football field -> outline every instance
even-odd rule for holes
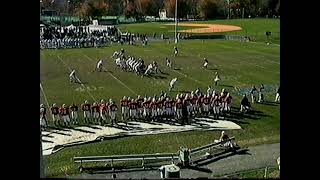
[[[267,92],[273,88],[272,96],[274,96],[274,90],[279,85],[280,73],[279,46],[273,45],[268,46],[262,43],[246,43],[234,41],[208,40],[204,41],[198,40],[191,41],[182,41],[177,45],[181,54],[177,57],[173,57],[173,44],[168,44],[165,42],[152,42],[146,47],[140,46],[118,45],[102,48],[74,49],[56,50],[45,50],[41,51],[41,82],[49,104],[56,103],[59,105],[75,103],[80,104],[85,100],[92,102],[112,98],[117,102],[124,96],[136,97],[137,95],[146,96],[160,95],[161,90],[166,91],[168,90],[170,80],[176,77],[179,79],[176,87],[174,91],[169,93],[170,97],[177,93],[194,91],[198,86],[202,91],[206,91],[208,85],[213,86],[214,73],[218,72],[222,79],[219,85],[213,88],[220,91],[223,87],[232,93],[236,100],[239,100],[239,96],[243,91],[247,90],[253,85],[257,86],[262,83],[267,87]],[[161,72],[152,77],[141,77],[131,72],[126,72],[116,68],[115,61],[111,57],[114,51],[119,51],[121,48],[125,49],[127,55],[132,55],[138,58],[141,57],[147,65],[153,61],[159,62]],[[102,58],[106,59],[106,66],[107,72],[94,72],[97,61]],[[68,77],[72,69],[77,70],[79,78],[83,84],[74,83],[70,83]],[[173,70],[166,67],[165,56],[173,62]],[[207,58],[209,62],[209,68],[205,69],[201,68],[203,64],[203,58]]]
[[[267,102],[263,104],[252,104],[256,113],[239,118],[227,119],[240,125],[243,129],[227,132],[231,135],[236,137],[240,145],[244,146],[258,144],[276,142],[280,142],[280,105],[273,103],[276,90],[280,82],[280,46],[273,44],[269,45],[259,42],[247,42],[216,40],[181,40],[177,46],[180,52],[179,57],[173,57],[173,50],[174,44],[163,41],[151,41],[147,46],[117,45],[101,48],[69,49],[57,50],[41,50],[40,57],[41,83],[44,91],[40,93],[40,101],[45,104],[56,103],[59,107],[63,104],[70,105],[74,102],[79,105],[86,99],[91,103],[112,98],[119,105],[119,100],[124,96],[136,98],[137,95],[146,96],[160,95],[161,90],[168,91],[170,80],[177,77],[178,82],[174,91],[167,93],[172,97],[179,93],[194,91],[196,88],[200,88],[202,92],[206,92],[208,85],[219,91],[223,88],[229,92],[233,98],[234,111],[238,111],[242,95],[249,92],[252,85],[259,86],[262,82],[265,86],[265,98]],[[195,132],[188,132],[130,137],[90,144],[66,148],[54,154],[45,157],[47,165],[47,176],[56,176],[77,173],[77,167],[72,161],[72,157],[86,155],[107,155],[164,152],[176,152],[180,146],[192,148],[212,142],[214,137],[218,138],[218,132],[210,131],[197,131]],[[157,61],[162,72],[152,77],[141,77],[131,72],[126,72],[116,68],[115,61],[111,57],[114,51],[119,51],[122,47],[127,54],[142,58],[146,65],[153,61]],[[72,69],[76,69],[82,84],[74,84],[69,82],[69,74]],[[100,58],[105,58],[107,72],[94,72],[96,64]],[[221,80],[218,86],[213,86],[214,72],[219,72]],[[168,69],[166,65],[165,56],[172,61],[174,69]],[[203,64],[203,58],[207,58],[209,62],[208,70],[201,68]]]

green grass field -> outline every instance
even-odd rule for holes
[[[267,86],[276,87],[280,80],[280,47],[275,45],[268,46],[263,43],[243,43],[235,41],[208,40],[204,41],[191,40],[189,41],[182,41],[177,45],[181,53],[179,57],[173,59],[172,54],[174,45],[163,42],[151,42],[147,47],[137,46],[119,45],[103,48],[99,48],[56,50],[45,50],[41,52],[41,81],[49,104],[56,102],[59,106],[64,103],[68,105],[74,102],[80,104],[86,99],[90,101],[113,98],[118,104],[120,97],[127,96],[136,97],[136,93],[142,95],[150,95],[159,94],[161,90],[167,90],[169,82],[173,77],[179,77],[176,91],[188,91],[195,90],[198,86],[204,92],[208,85],[212,85],[215,71],[219,72],[222,80],[220,85],[214,88],[220,90],[224,88],[228,90],[234,98],[233,106],[238,108],[241,95],[232,87],[236,86],[242,89],[250,88],[253,84],[257,85],[263,83]],[[45,157],[47,165],[47,175],[52,177],[78,173],[77,166],[72,161],[73,156],[94,155],[106,155],[163,152],[176,152],[182,146],[191,148],[210,143],[213,139],[218,137],[219,132],[207,131],[197,131],[195,132],[187,132],[144,136],[138,137],[130,137],[73,147],[63,149],[55,154]],[[230,131],[229,134],[236,137],[240,145],[245,146],[267,143],[280,142],[280,110],[279,105],[253,104],[254,108],[261,112],[235,121],[244,129],[236,131]],[[134,74],[116,69],[113,61],[109,58],[115,50],[118,50],[123,47],[127,53],[144,59],[146,63],[157,60],[165,73],[162,79],[144,78],[139,77]],[[80,73],[79,77],[89,91],[82,91],[83,87],[78,84],[70,84],[68,80],[69,68],[76,68]],[[106,72],[92,72],[98,59],[103,57],[108,57],[107,69],[111,71],[113,76]],[[165,65],[165,57],[172,59],[174,66],[181,69],[176,71],[167,69]],[[211,67],[207,70],[200,69],[203,63],[203,56],[208,59]],[[272,101],[275,95],[275,91],[268,91],[265,95],[267,100]],[[175,95],[175,91],[168,95]],[[127,89],[122,83],[126,84]]]
[[[223,24],[240,26],[242,29],[241,31],[237,31],[221,33],[213,33],[216,34],[242,35],[254,37],[256,41],[262,42],[266,41],[266,37],[265,32],[270,30],[272,33],[271,40],[273,43],[280,44],[280,19],[262,19],[256,18],[258,19],[241,19],[221,20],[199,21],[189,22],[192,23],[215,24]],[[163,34],[167,36],[174,36],[174,26],[167,26],[168,22],[154,22],[150,23],[125,24],[117,26],[123,31],[126,31],[134,33],[142,33],[147,34],[152,36],[155,31],[158,35]],[[188,29],[192,29],[194,27],[188,27],[178,26],[178,30]]]

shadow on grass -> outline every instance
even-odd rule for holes
[[[93,126],[95,125],[83,124],[82,126],[94,129],[95,129],[99,130],[97,129],[101,130],[101,128],[97,127]]]
[[[73,130],[85,133],[89,133],[94,134],[96,133],[91,131],[75,128],[77,127],[70,127],[70,129],[74,129]]]
[[[53,143],[55,142],[48,140],[44,140],[43,138],[42,142],[45,143]]]
[[[155,76],[150,76],[156,79],[167,79],[167,77],[158,75],[153,75]]]
[[[191,91],[179,90],[181,91],[170,91],[172,92],[185,93],[191,93]]]
[[[54,130],[65,131],[70,132],[71,130],[61,127],[52,126],[48,126],[48,130]]]
[[[164,72],[160,71],[160,73],[165,75],[169,75],[169,73]]]
[[[268,102],[267,101],[263,102],[259,103],[259,104],[273,106],[278,106],[278,104],[274,102]]]
[[[42,134],[42,138],[43,137],[53,138],[54,137],[49,134]]]
[[[230,85],[221,84],[218,86],[227,87],[234,88],[234,86]]]

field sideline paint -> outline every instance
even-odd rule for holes
[[[120,80],[111,73],[109,72],[107,72],[107,73],[120,83],[122,85],[128,89],[129,91],[136,95],[139,95],[137,93],[126,85]],[[84,54],[82,55],[84,56],[91,61],[95,61],[93,59],[88,56]],[[103,69],[107,71],[104,67]]]
[[[96,102],[97,101],[93,95],[87,90],[86,86],[82,83],[78,77],[76,77],[77,79],[80,83],[82,87],[86,89],[86,91],[92,99]],[[64,65],[65,66],[69,69],[70,73],[72,71],[70,67],[69,68],[58,54],[57,56],[58,58]]]

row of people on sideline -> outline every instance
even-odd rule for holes
[[[223,89],[221,93],[216,92],[210,87],[209,87],[206,94],[202,92],[198,89],[194,92],[183,94],[177,94],[175,98],[168,97],[163,91],[159,97],[144,97],[138,96],[136,99],[128,97],[123,97],[120,101],[120,112],[122,121],[135,120],[141,119],[151,121],[162,119],[169,120],[174,119],[181,120],[191,118],[197,116],[205,116],[212,115],[217,119],[224,113],[231,112],[232,96]],[[60,108],[54,103],[50,109],[50,113],[52,116],[53,123],[58,127],[62,123],[66,126],[79,123],[79,117],[78,112],[80,108],[83,112],[84,123],[89,123],[93,121],[95,123],[103,124],[107,123],[107,119],[112,125],[117,122],[118,106],[111,98],[108,102],[101,100],[100,103],[95,102],[91,104],[87,100],[79,107],[74,103],[70,106],[63,104]],[[46,128],[48,124],[47,119],[47,109],[42,103],[40,106],[40,122],[42,127]]]

